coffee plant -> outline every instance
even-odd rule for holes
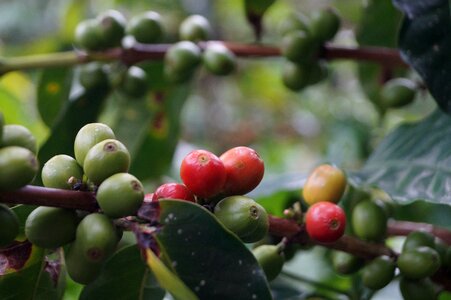
[[[451,299],[451,156],[449,139],[451,106],[451,33],[450,2],[445,0],[293,1],[277,0],[191,1],[63,1],[45,0],[46,6],[16,1],[0,4],[0,175],[0,299],[16,300],[37,299],[169,299],[188,300],[234,299],[238,300],[341,299]]]

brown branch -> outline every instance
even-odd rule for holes
[[[413,222],[405,221],[389,220],[388,225],[387,234],[390,236],[404,236],[408,235],[411,231],[424,231],[429,233],[443,240],[446,244],[451,245],[451,231],[445,228],[426,223]]]
[[[97,211],[98,207],[94,193],[89,192],[75,191],[40,187],[28,185],[20,189],[12,191],[4,191],[0,192],[0,203],[17,204],[23,204],[41,206],[61,207],[71,209],[77,209],[87,211]]]

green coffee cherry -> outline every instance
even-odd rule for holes
[[[91,51],[96,51],[101,50],[105,48],[104,41],[102,33],[102,29],[97,19],[88,19],[80,22],[77,26],[75,30],[75,44],[84,49]]]
[[[356,272],[362,268],[364,264],[364,260],[358,257],[342,251],[333,251],[331,256],[333,269],[339,274],[343,275],[347,275],[352,274]]]
[[[259,264],[263,270],[265,274],[268,281],[272,281],[274,279],[279,275],[282,269],[283,265],[285,261],[283,253],[278,246],[274,245],[261,245],[252,250],[253,253]]]
[[[101,263],[93,263],[86,260],[82,249],[80,244],[76,240],[65,254],[65,260],[67,272],[71,279],[80,284],[88,284],[95,280],[100,274],[103,264]]]
[[[440,256],[440,260],[443,265],[447,265],[447,252],[449,248],[449,246],[441,239],[437,237],[435,237],[434,240],[434,245],[433,249],[435,249],[439,255]]]
[[[39,247],[53,249],[67,244],[74,240],[78,223],[78,218],[75,211],[61,208],[49,207],[41,206],[32,211],[27,218],[25,225],[25,233],[29,241]]]
[[[283,37],[282,42],[281,49],[282,55],[286,57],[289,60],[295,63],[303,63],[310,62],[314,57],[316,55],[319,48],[316,40],[312,37],[308,31],[297,30],[288,33]]]
[[[397,263],[399,269],[402,275],[410,279],[422,279],[428,277],[432,275],[439,269],[441,264],[440,257],[436,250],[426,246],[422,246],[417,248],[408,250],[402,252],[398,258]]]
[[[111,128],[106,125],[102,123],[91,123],[82,127],[78,132],[75,139],[74,144],[74,148],[75,158],[82,167],[87,153],[93,146],[102,141],[108,139],[115,139],[115,135]]]
[[[325,42],[333,38],[338,31],[340,27],[341,22],[340,18],[338,14],[335,9],[330,8],[319,10],[313,13],[310,20],[309,27],[311,33],[313,37],[321,42]]]
[[[15,146],[7,146],[9,147],[0,148],[0,190],[11,190],[18,189],[28,184],[32,181],[39,169],[39,164],[35,154],[26,148]]]
[[[380,100],[383,107],[388,108],[397,108],[402,107],[409,104],[414,100],[416,91],[416,84],[412,81],[408,79],[404,78],[398,78],[387,81],[384,85],[381,90],[380,95]]]
[[[426,246],[434,249],[435,247],[435,237],[431,234],[427,232],[419,231],[414,231],[410,233],[409,233],[406,238],[403,244],[402,251],[403,252],[410,250],[412,250],[422,246]]]
[[[204,40],[208,39],[212,31],[211,26],[208,20],[204,17],[200,15],[191,15],[184,20],[180,25],[179,30],[179,36],[181,40],[187,40],[195,42]]]
[[[438,299],[438,295],[440,290],[438,286],[437,286],[428,278],[420,280],[414,280],[408,279],[402,276],[400,281],[399,286],[403,299],[408,300],[423,300],[427,299],[430,300],[434,300]]]
[[[227,75],[231,73],[235,69],[236,65],[236,59],[235,54],[222,44],[218,43],[211,43],[213,44],[208,44],[203,54],[203,64],[207,70],[216,75]]]
[[[381,256],[376,258],[366,265],[362,270],[362,283],[367,287],[371,289],[376,290],[380,289],[384,287],[390,283],[394,277],[396,266],[395,262],[390,258],[386,256]]]
[[[121,41],[125,34],[125,30],[126,20],[124,16],[119,11],[110,9],[104,12],[97,16],[96,20],[99,24],[102,37],[103,41],[103,48],[109,48],[119,46],[121,45]]]
[[[188,80],[192,75],[195,69],[201,61],[201,52],[199,47],[195,44],[189,41],[183,41],[175,44],[170,47],[166,53],[164,60],[165,64],[164,72],[166,78],[170,81],[174,83],[180,83]]]
[[[37,150],[37,144],[36,139],[33,135],[30,130],[25,127],[21,125],[3,125],[3,136],[0,142],[0,147],[17,146],[25,148],[36,154]]]
[[[162,25],[161,16],[156,12],[152,11],[147,11],[145,13],[132,17],[127,25],[126,30],[127,34],[132,35],[137,42],[149,44],[159,42],[163,39],[164,31]]]
[[[238,236],[243,242],[248,243],[256,242],[264,238],[268,231],[269,225],[268,216],[264,208],[252,199],[244,196],[232,196],[222,199],[215,207],[214,214],[223,225]]]
[[[77,228],[76,235],[76,241],[79,245],[81,251],[85,257],[86,260],[93,263],[98,263],[106,260],[109,256],[113,254],[116,248],[118,242],[118,238],[116,229],[112,222],[106,215],[98,213],[93,213],[86,216],[80,223]]]
[[[310,79],[310,75],[308,66],[303,64],[299,64],[293,63],[289,61],[286,61],[283,66],[282,77],[282,81],[284,85],[288,88],[293,91],[299,91],[309,85]]]
[[[41,176],[43,183],[45,187],[53,188],[66,189],[72,189],[72,185],[69,181],[70,178],[74,178],[81,181],[83,178],[83,170],[74,158],[70,157],[71,156],[61,154],[53,157],[45,163],[43,167],[41,172]]]
[[[313,62],[308,65],[309,71],[309,80],[308,85],[313,85],[318,83],[324,80],[327,76],[328,75],[327,64],[323,62],[319,61],[314,61],[316,62]]]
[[[131,66],[125,73],[119,86],[119,90],[124,94],[135,98],[139,98],[145,96],[147,92],[148,88],[148,79],[146,74],[143,69],[136,66]]]
[[[106,215],[112,218],[116,218],[134,215],[140,207],[144,199],[143,187],[140,181],[132,175],[127,173],[118,173],[106,179],[99,187],[97,193],[97,200],[100,207]]]
[[[19,233],[20,226],[19,224],[19,220],[16,214],[6,205],[0,204],[0,247],[4,247],[7,246],[13,242]]]
[[[113,139],[107,139],[98,143],[91,148],[86,155],[83,166],[84,171],[89,180],[98,185],[103,181],[114,174],[128,171],[130,164],[130,155],[127,149],[120,141]]]
[[[356,236],[364,240],[371,241],[379,241],[384,238],[386,233],[387,227],[387,216],[384,209],[373,201],[366,200],[359,203],[353,209],[351,218],[352,226],[354,232]]]
[[[282,37],[288,33],[299,30],[302,31],[309,31],[308,23],[308,19],[305,15],[296,13],[292,13],[282,20],[282,21],[279,26],[279,32]]]
[[[97,62],[93,62],[82,66],[80,69],[79,80],[81,85],[87,90],[91,90],[99,88],[107,88],[109,84],[108,76],[106,72],[103,64]]]

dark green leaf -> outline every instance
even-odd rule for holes
[[[152,272],[150,271],[141,257],[141,253],[136,245],[132,245],[124,248],[117,252],[112,258],[108,260],[99,278],[84,288],[80,298],[81,300],[98,299],[105,299],[126,300],[130,299],[143,300],[154,300],[163,299],[165,292],[158,285]]]
[[[371,156],[361,171],[352,174],[348,177],[354,186],[375,186],[382,189],[392,196],[399,203],[408,203],[420,199],[431,202],[451,204],[451,165],[450,140],[445,138],[451,129],[451,117],[438,110],[420,122],[402,125],[384,139]]]
[[[402,15],[393,5],[391,0],[370,0],[365,7],[358,29],[357,38],[360,46],[381,46],[395,48],[397,45],[398,30]],[[384,75],[382,67],[376,64],[368,63],[358,63],[360,82],[364,90],[372,102],[378,105],[379,101],[379,89]]]
[[[59,154],[65,154],[73,156],[73,143],[76,135],[79,129],[86,124],[96,121],[108,92],[107,90],[92,90],[88,91],[83,91],[68,102],[66,106],[54,124],[51,135],[41,148],[37,157],[42,165],[53,156]],[[36,181],[40,181],[39,177]]]
[[[448,113],[451,113],[451,85],[448,84],[451,77],[451,59],[449,55],[451,51],[451,22],[449,1],[445,0],[432,0],[428,1],[420,0],[393,0],[396,6],[405,13],[405,18],[400,32],[399,43],[403,58],[419,73],[429,90],[441,109]]]
[[[246,300],[253,299],[271,299],[270,291],[263,272],[252,254],[242,242],[233,234],[224,228],[212,214],[198,205],[186,201],[168,200],[161,200],[160,205],[160,221],[163,226],[155,235],[165,258],[170,261],[174,270],[185,283],[189,287],[198,295],[199,299],[213,299],[217,300],[224,299]]]
[[[58,115],[68,100],[72,79],[72,68],[50,68],[42,71],[38,84],[37,91],[37,106],[42,119],[47,126],[51,127],[58,116]]]

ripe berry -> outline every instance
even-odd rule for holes
[[[196,150],[189,153],[182,161],[180,169],[180,175],[183,182],[189,190],[193,192],[197,196],[203,198],[209,198],[219,194],[223,188],[226,181],[226,170],[224,164],[217,156],[210,152],[205,150]]]
[[[127,34],[131,35],[139,42],[148,44],[160,42],[163,38],[164,32],[162,25],[161,16],[156,12],[152,11],[148,11],[138,15],[132,17],[127,25],[126,30]]]
[[[29,129],[21,125],[4,125],[2,134],[3,136],[0,142],[0,147],[17,146],[25,148],[36,154],[37,150],[37,144],[36,139],[33,135]]]
[[[252,199],[244,196],[232,196],[223,199],[216,204],[214,214],[223,225],[238,236],[243,242],[248,243],[257,242],[264,238],[268,231],[269,225],[268,216],[264,208]]]
[[[108,139],[115,139],[114,133],[112,129],[106,125],[102,123],[91,123],[82,127],[78,132],[75,138],[74,144],[74,148],[75,158],[82,167],[87,153],[93,146],[102,141]]]
[[[333,269],[339,274],[346,275],[352,274],[356,272],[361,269],[364,264],[364,260],[358,257],[343,251],[333,251],[331,256]]]
[[[97,200],[100,207],[106,215],[112,218],[117,218],[134,215],[142,204],[144,197],[143,187],[140,181],[132,175],[127,173],[120,173],[112,175],[102,182],[98,188],[97,195]]]
[[[264,162],[256,151],[248,147],[242,146],[230,149],[220,156],[220,159],[224,164],[226,172],[226,182],[223,189],[223,193],[227,195],[243,195],[253,190],[262,180],[264,173]]]
[[[205,40],[207,40],[212,30],[209,21],[204,17],[200,15],[191,15],[184,20],[180,25],[179,30],[179,36],[181,40],[187,40],[195,42]]]
[[[144,199],[143,201],[147,203],[154,202],[158,201],[159,200],[158,196],[154,193],[148,193],[144,195]]]
[[[76,243],[80,244],[80,249],[85,257],[86,260],[90,262],[102,262],[114,253],[118,240],[116,229],[112,222],[106,215],[98,213],[93,213],[86,216],[79,224],[76,231]]]
[[[216,75],[220,75],[221,76],[230,74],[235,69],[236,65],[236,59],[235,54],[222,44],[220,43],[209,43],[204,51],[203,56],[203,64],[207,70]]]
[[[333,38],[338,31],[339,30],[341,21],[340,18],[335,10],[331,8],[319,10],[312,14],[309,25],[310,32],[311,32],[313,37],[321,42],[327,41]]]
[[[146,72],[142,68],[135,66],[131,66],[124,75],[119,85],[119,89],[122,93],[131,97],[138,98],[145,96],[147,92],[148,88],[148,78]]]
[[[90,180],[97,185],[114,174],[122,172],[128,172],[130,164],[130,155],[127,149],[120,141],[113,139],[107,139],[98,143],[91,148],[86,155],[83,166],[84,171],[89,180]]]
[[[119,46],[121,45],[121,41],[124,36],[125,30],[126,20],[124,16],[119,11],[110,9],[98,15],[96,19],[99,25],[101,31],[101,35],[103,40],[103,47],[107,48]]]
[[[109,83],[108,76],[104,68],[103,64],[97,62],[93,62],[82,66],[80,69],[79,79],[80,83],[86,90],[90,90],[104,88],[108,87]]]
[[[13,242],[19,233],[20,226],[18,216],[7,206],[0,203],[0,247],[7,246]]]
[[[404,251],[399,255],[397,262],[398,267],[402,275],[410,279],[422,279],[428,277],[432,275],[439,269],[441,264],[440,257],[436,250],[426,246],[422,246],[417,248]]]
[[[39,168],[39,164],[35,154],[26,148],[15,146],[7,146],[9,147],[0,148],[0,190],[11,190],[18,189],[30,183],[35,176]]]
[[[167,183],[160,186],[156,189],[154,193],[158,200],[159,199],[164,198],[174,199],[187,200],[185,201],[195,202],[195,199],[193,194],[185,185],[177,183]]]
[[[414,100],[416,91],[416,84],[412,81],[406,78],[396,78],[386,82],[383,86],[380,93],[380,100],[383,107],[388,108],[397,108],[402,107],[409,104]]]
[[[265,274],[268,281],[272,281],[274,279],[279,275],[282,270],[283,265],[285,261],[283,253],[278,246],[274,245],[261,245],[252,250],[253,255],[254,255]]]
[[[201,61],[201,53],[200,49],[197,45],[192,42],[188,41],[183,41],[175,44],[171,46],[168,50],[165,55],[164,62],[165,63],[164,70],[165,75],[168,80],[174,83],[180,83],[188,80],[192,75],[195,69]]]
[[[315,39],[310,35],[308,31],[303,31],[299,30],[290,32],[285,35],[282,40],[281,51],[283,56],[284,56],[289,60],[295,63],[303,63],[311,61],[316,54],[318,49],[318,45]]]
[[[392,280],[394,278],[396,266],[395,262],[390,258],[386,256],[381,256],[376,258],[369,263],[363,268],[362,273],[362,283],[367,287],[374,290],[377,290],[382,288],[389,284]]]
[[[385,210],[379,205],[375,201],[365,200],[358,203],[353,209],[351,218],[352,226],[354,232],[356,236],[364,240],[371,241],[378,241],[382,240],[385,236],[387,228],[387,216]]]
[[[315,203],[324,201],[336,203],[340,200],[347,186],[347,182],[345,174],[338,168],[334,166],[326,164],[324,164],[315,168],[310,174],[302,190],[302,195],[306,203],[310,205]]]
[[[81,181],[83,178],[83,170],[74,158],[70,157],[71,156],[61,154],[53,157],[45,163],[42,169],[41,174],[42,181],[44,186],[49,188],[72,189],[72,184],[68,182],[70,178],[75,178]]]
[[[80,22],[77,26],[75,30],[75,44],[84,49],[91,51],[96,51],[101,50],[105,48],[104,41],[102,34],[102,30],[99,23],[97,19],[88,19]]]
[[[25,225],[25,234],[30,242],[39,247],[53,249],[67,244],[75,239],[75,235],[78,223],[78,218],[75,211],[61,208],[49,207],[41,206],[32,211],[27,218]]]
[[[305,221],[307,233],[312,239],[322,243],[332,243],[339,239],[344,233],[346,222],[346,217],[342,208],[335,204],[330,202],[317,202],[308,208]]]

